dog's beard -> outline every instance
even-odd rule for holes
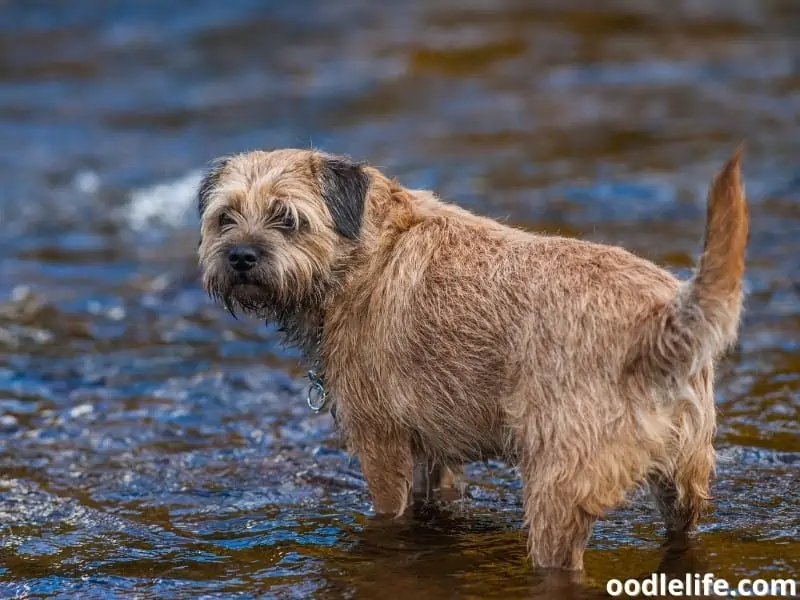
[[[237,317],[237,311],[277,324],[281,329],[289,330],[294,328],[298,315],[318,308],[322,303],[326,286],[320,277],[309,281],[301,281],[289,273],[277,274],[259,267],[244,274],[224,268],[208,272],[204,278],[204,285],[211,298],[222,305],[232,316]]]

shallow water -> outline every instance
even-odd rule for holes
[[[67,3],[14,0],[0,3],[0,520],[0,595],[23,597],[264,597],[562,598],[601,593],[607,579],[646,576],[664,559],[661,524],[643,494],[599,523],[587,553],[585,581],[558,589],[531,572],[525,557],[517,479],[503,464],[472,465],[463,499],[440,512],[395,525],[375,524],[359,469],[338,446],[329,417],[311,415],[305,406],[296,352],[281,349],[273,333],[257,323],[233,320],[203,295],[195,270],[196,224],[192,195],[201,166],[214,155],[258,147],[314,146],[369,159],[412,187],[432,187],[451,200],[524,226],[620,244],[685,274],[699,248],[707,181],[740,140],[748,140],[745,170],[753,222],[747,275],[749,294],[740,344],[721,366],[718,389],[720,461],[713,512],[704,519],[695,549],[667,565],[725,577],[797,577],[800,566],[800,79],[800,8],[795,1],[674,0],[583,2],[390,2],[126,1],[85,0]]]

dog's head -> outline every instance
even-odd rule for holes
[[[212,162],[201,183],[198,199],[201,222],[201,238],[199,256],[205,290],[232,311],[238,307],[259,317],[280,319],[316,305],[334,282],[335,273],[343,257],[358,244],[361,233],[369,176],[361,166],[343,158],[312,151],[298,150],[278,150],[270,152],[254,152],[217,159]]]

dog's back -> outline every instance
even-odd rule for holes
[[[573,419],[589,413],[601,425],[634,403],[646,411],[658,411],[666,429],[673,426],[671,398],[694,386],[729,340],[703,340],[707,333],[675,319],[671,313],[691,315],[694,310],[685,298],[688,290],[713,309],[716,280],[708,271],[723,263],[718,235],[709,235],[702,269],[692,282],[682,284],[665,270],[620,248],[567,238],[526,233],[437,200],[429,191],[411,192],[416,225],[398,236],[390,256],[383,258],[383,279],[371,282],[375,287],[367,305],[353,310],[345,328],[358,343],[351,349],[360,362],[399,380],[413,375],[415,385],[383,402],[378,388],[365,411],[390,416],[413,427],[429,450],[445,458],[471,460],[490,453],[518,454],[511,431],[530,411],[551,413],[564,411]],[[737,190],[735,158],[712,187],[712,224],[728,211],[719,190]],[[697,339],[697,347],[676,348],[667,336],[688,335]],[[739,305],[733,299],[725,319],[738,320]],[[671,350],[673,365],[663,364]]]

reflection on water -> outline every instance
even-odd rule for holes
[[[263,3],[259,1],[47,2],[5,1],[0,38],[0,360],[0,595],[139,597],[261,595],[272,597],[595,597],[609,578],[644,577],[658,568],[671,572],[708,571],[725,578],[790,576],[800,568],[800,431],[800,174],[796,157],[800,156],[800,10],[793,0],[748,1],[716,0],[561,2],[488,1]],[[194,260],[197,237],[192,195],[202,163],[221,153],[260,147],[312,145],[369,159],[413,187],[430,187],[470,208],[533,228],[617,243],[686,274],[699,247],[708,178],[742,139],[747,139],[746,176],[753,218],[748,277],[749,295],[741,343],[719,370],[720,460],[714,511],[703,522],[696,546],[680,552],[661,549],[661,525],[643,494],[599,523],[586,557],[586,572],[579,582],[531,573],[526,557],[516,475],[503,464],[471,465],[463,500],[403,524],[373,521],[363,478],[336,442],[329,417],[311,415],[305,407],[296,353],[280,349],[272,332],[253,322],[235,322],[203,297]]]

